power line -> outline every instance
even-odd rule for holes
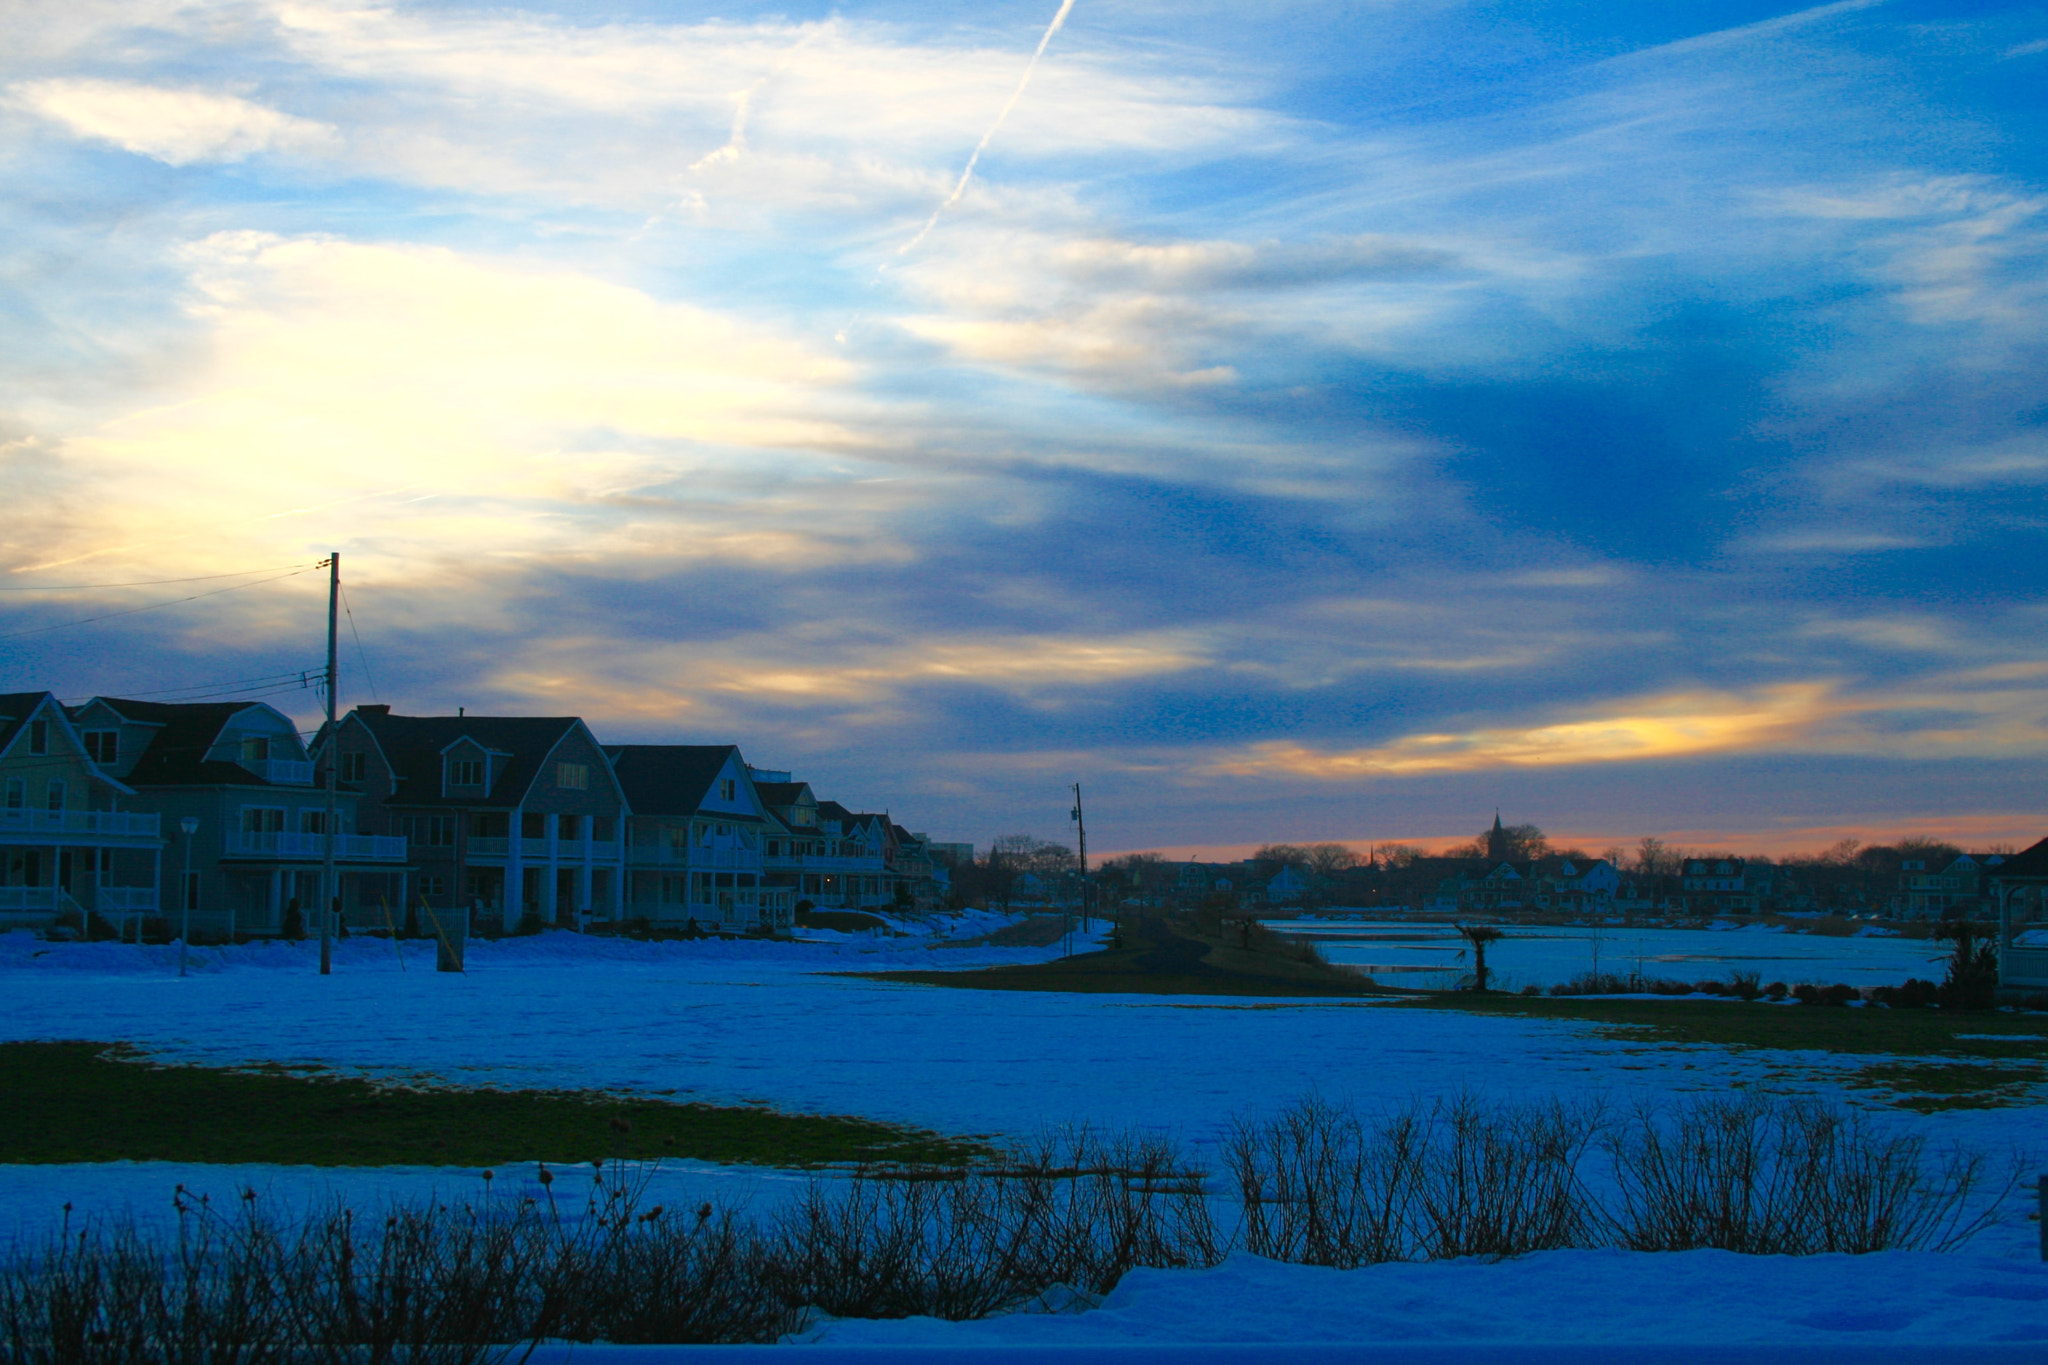
[[[124,692],[120,694],[123,698],[139,700],[182,693],[210,693],[271,685],[297,684],[298,680],[311,678],[319,669],[284,670],[274,674],[136,692]],[[80,702],[90,698],[80,697]]]
[[[1,635],[0,640],[15,639],[182,604],[199,599],[283,580],[324,566],[324,560],[322,564],[308,565],[274,577],[194,594],[182,598],[155,603],[97,616]]]
[[[340,589],[341,599],[359,655],[374,700],[381,701],[353,616],[345,586],[337,584]]]
[[[295,566],[273,566],[273,567],[198,577],[157,580],[145,580],[122,583],[75,585],[0,586],[0,592],[35,592],[80,591],[174,584],[217,580],[235,577],[245,577],[257,574],[278,572]],[[323,562],[308,567],[325,567]]]

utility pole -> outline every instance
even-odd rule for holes
[[[1074,800],[1072,817],[1076,824],[1081,882],[1081,902],[1084,933],[1091,932],[1092,926],[1089,917],[1089,896],[1090,892],[1085,829],[1080,783],[1073,784]]]
[[[325,785],[326,806],[323,824],[323,856],[322,911],[320,921],[320,975],[331,975],[333,915],[339,898],[336,868],[336,832],[338,753],[336,743],[337,672],[337,608],[339,589],[339,552],[332,552],[328,564],[330,571],[326,675],[326,717],[327,765]]]

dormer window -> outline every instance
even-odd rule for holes
[[[244,736],[240,743],[242,763],[249,764],[267,761],[270,756],[270,740],[264,736]]]
[[[576,763],[563,762],[557,764],[557,785],[561,788],[571,790],[583,790],[588,788],[588,765]]]
[[[360,783],[366,780],[367,755],[362,752],[341,754],[339,773],[340,780],[352,783]]]
[[[454,786],[479,787],[483,785],[483,762],[479,759],[452,759],[449,764],[449,785]]]
[[[112,765],[118,762],[118,749],[119,732],[115,730],[94,730],[83,733],[83,740],[89,758],[99,765]]]

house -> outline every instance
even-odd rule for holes
[[[1898,913],[1909,918],[1941,919],[1953,912],[1975,911],[1983,908],[1985,897],[1985,879],[2005,860],[1999,855],[1972,855],[1965,853],[1957,856],[1938,869],[1930,869],[1925,859],[1905,859],[1900,862],[1900,893],[1896,899]]]
[[[161,860],[158,903],[166,915],[192,918],[194,932],[227,938],[281,933],[295,899],[311,924],[325,894],[338,895],[345,914],[379,916],[386,905],[403,904],[408,870],[406,840],[358,831],[355,793],[338,791],[334,799],[336,888],[323,893],[329,802],[294,721],[268,704],[235,702],[166,703],[98,696],[70,711],[76,728],[102,771],[133,789],[132,809],[154,813],[182,841]],[[187,845],[182,830],[186,820],[198,822]]]
[[[629,810],[611,762],[583,721],[575,717],[399,716],[384,705],[359,705],[339,721],[331,744],[324,732],[317,747],[320,764],[338,759],[340,784],[355,798],[359,829],[409,839],[418,879],[411,892],[431,909],[468,906],[479,923],[510,930],[534,915],[544,922],[573,923],[580,917],[616,918],[622,914],[626,864],[623,826]]]
[[[1312,880],[1300,870],[1290,865],[1284,865],[1264,886],[1264,900],[1271,904],[1287,904],[1298,903],[1313,888]]]
[[[1988,870],[1989,892],[1996,905],[1998,917],[1999,992],[2023,996],[2048,992],[2048,838],[2019,853],[2005,856],[1997,867]]]
[[[622,745],[605,747],[629,809],[625,914],[658,922],[696,922],[728,929],[786,929],[793,924],[794,891],[767,879],[766,847],[789,838],[789,830],[766,805],[737,746],[730,745]]]
[[[855,812],[832,800],[820,801],[818,808],[820,828],[831,847],[828,857],[830,866],[819,869],[814,899],[818,905],[836,905],[851,908],[880,908],[895,904],[894,878],[889,866],[892,838],[890,820],[882,814]]]
[[[119,756],[103,731],[82,735],[63,706],[49,692],[0,693],[0,927],[47,926],[60,916],[75,915],[82,927],[92,914],[119,931],[160,911],[163,841],[159,815],[132,809],[135,791],[107,771]]]
[[[1685,908],[1695,914],[1720,913],[1755,913],[1759,900],[1748,882],[1746,859],[1734,857],[1685,859],[1681,867],[1681,893]]]

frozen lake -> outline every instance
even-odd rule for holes
[[[1756,971],[1764,982],[1858,985],[1899,984],[1909,977],[1940,980],[1948,946],[1938,941],[1880,935],[1828,936],[1746,925],[1706,928],[1547,926],[1502,926],[1506,937],[1488,948],[1488,965],[1496,988],[1546,987],[1593,971],[1682,981],[1727,980],[1735,971]],[[1469,949],[1451,925],[1317,919],[1263,921],[1277,931],[1313,941],[1330,961],[1354,967],[1398,985],[1437,986],[1472,970]]]

